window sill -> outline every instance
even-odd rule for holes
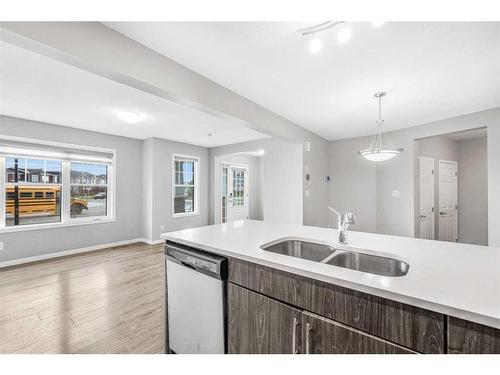
[[[201,214],[198,212],[193,212],[191,213],[182,213],[172,214],[172,218],[180,218],[184,217],[197,216]]]
[[[117,221],[115,219],[107,218],[100,219],[85,219],[75,220],[70,222],[60,223],[34,224],[22,226],[17,226],[5,227],[0,229],[0,234],[17,232],[30,231],[40,230],[61,228],[68,227],[90,225],[97,224],[112,223]]]

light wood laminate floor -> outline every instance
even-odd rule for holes
[[[164,353],[164,276],[163,245],[152,246],[138,243],[84,254],[61,258],[4,269],[0,269],[0,353]]]

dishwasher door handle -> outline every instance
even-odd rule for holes
[[[194,270],[198,270],[197,269],[193,264],[182,261],[181,260],[180,264],[186,267],[190,268]]]

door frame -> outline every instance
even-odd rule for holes
[[[436,159],[431,157],[421,156],[417,156],[418,164],[418,186],[418,200],[416,220],[417,220],[419,229],[418,238],[422,238],[422,234],[420,230],[420,214],[421,204],[420,195],[421,191],[420,180],[420,160],[422,159],[427,160],[431,160],[433,164],[433,183],[432,190],[433,194],[432,219],[432,239],[435,240],[436,236],[435,230],[436,226],[436,209],[435,205],[436,201],[436,196],[435,192],[436,188],[436,164],[435,166]]]
[[[458,242],[458,162],[456,161],[447,160],[443,159],[438,159],[438,193],[439,191],[438,198],[438,208],[437,212],[438,218],[438,239],[440,238],[439,233],[441,229],[439,224],[441,201],[440,187],[441,181],[440,182],[441,176],[440,169],[441,163],[453,164],[456,168],[456,197],[457,197],[456,201],[455,224],[455,228],[456,238],[453,242]]]
[[[230,161],[226,161],[223,159],[219,159],[218,165],[216,168],[217,172],[215,184],[216,184],[215,193],[214,221],[215,224],[222,224],[222,183],[221,185],[222,170],[223,166],[233,166],[239,168],[245,169],[247,174],[247,178],[248,190],[246,200],[246,204],[248,207],[249,218],[250,216],[250,203],[251,199],[250,188],[250,166],[246,164],[239,163],[235,163]]]

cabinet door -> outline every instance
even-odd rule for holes
[[[333,321],[310,313],[304,312],[302,316],[303,336],[303,349],[305,354],[405,354],[415,353],[410,350],[341,324]]]
[[[500,329],[495,328],[452,317],[448,317],[448,353],[459,354],[500,354]]]
[[[269,353],[286,354],[301,353],[301,311],[269,298],[228,282],[228,352],[236,354],[248,353],[265,354]]]

